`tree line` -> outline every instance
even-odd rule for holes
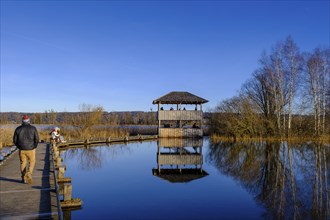
[[[79,112],[57,112],[53,109],[44,111],[43,113],[33,113],[11,112],[2,112],[0,115],[0,124],[21,124],[21,118],[25,113],[31,117],[31,123],[35,124],[72,125],[91,124],[114,125],[156,125],[156,112],[131,111],[115,112],[108,112],[103,110],[105,109],[101,106],[96,106],[88,104],[83,104],[79,106]]]
[[[280,41],[275,44],[269,53],[263,52],[259,61],[258,68],[253,72],[251,77],[242,85],[238,95],[220,102],[216,107],[209,122],[211,133],[221,136],[242,137],[299,136],[314,136],[329,135],[330,91],[330,49],[319,47],[310,52],[301,52],[298,46],[290,35],[284,41]]]

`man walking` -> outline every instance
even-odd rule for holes
[[[24,183],[32,184],[32,175],[35,164],[35,152],[38,145],[39,139],[38,133],[36,127],[30,125],[30,118],[26,115],[25,114],[22,118],[22,125],[16,128],[15,132],[14,133],[13,141],[19,150],[20,166],[22,181]],[[27,162],[29,162],[29,166],[28,164]]]

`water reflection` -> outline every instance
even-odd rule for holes
[[[110,157],[110,159],[113,159],[120,155],[124,152],[130,152],[131,148],[124,144],[118,144],[118,145],[98,146],[92,146],[77,148],[69,148],[62,150],[65,152],[64,156],[64,160],[69,160],[69,161],[74,159],[74,160],[78,162],[76,164],[79,169],[87,171],[94,170],[101,168],[103,164],[106,159],[106,158]],[[107,150],[107,153],[103,152]]]
[[[163,138],[158,140],[157,159],[157,168],[152,169],[153,175],[173,183],[178,183],[189,182],[203,177],[209,174],[202,169],[203,163],[203,157],[202,150],[203,144],[202,139],[168,139]]]
[[[213,165],[222,173],[234,178],[248,190],[254,197],[259,202],[268,210],[263,217],[273,219],[330,219],[329,211],[330,207],[329,198],[329,179],[328,170],[330,158],[330,154],[329,145],[319,144],[313,144],[293,145],[285,142],[271,143],[264,142],[258,143],[231,143],[221,142],[210,146],[207,157],[207,161]]]

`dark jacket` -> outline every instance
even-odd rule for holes
[[[29,124],[23,123],[21,126],[17,127],[14,133],[13,141],[17,148],[21,150],[31,150],[35,149],[38,145],[39,139],[38,133],[36,127],[33,126]]]

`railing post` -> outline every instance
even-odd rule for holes
[[[61,209],[67,209],[80,208],[82,204],[82,203],[81,199],[77,198],[72,198],[72,187],[71,178],[69,177],[64,177],[65,169],[66,171],[66,166],[61,164],[63,160],[60,156],[60,153],[58,147],[57,147],[55,142],[52,142],[53,156],[54,166],[56,167],[55,170],[56,174],[55,178],[58,185],[58,191],[60,195],[63,195],[63,199],[60,203]],[[86,141],[88,144],[88,139]]]
[[[56,159],[56,167],[59,168],[61,166],[62,158],[58,157]]]
[[[65,166],[60,166],[58,170],[58,174],[57,172],[58,176],[57,174],[57,179],[63,179],[64,178]]]
[[[72,184],[70,183],[65,183],[64,186],[64,201],[68,201],[72,200]]]

